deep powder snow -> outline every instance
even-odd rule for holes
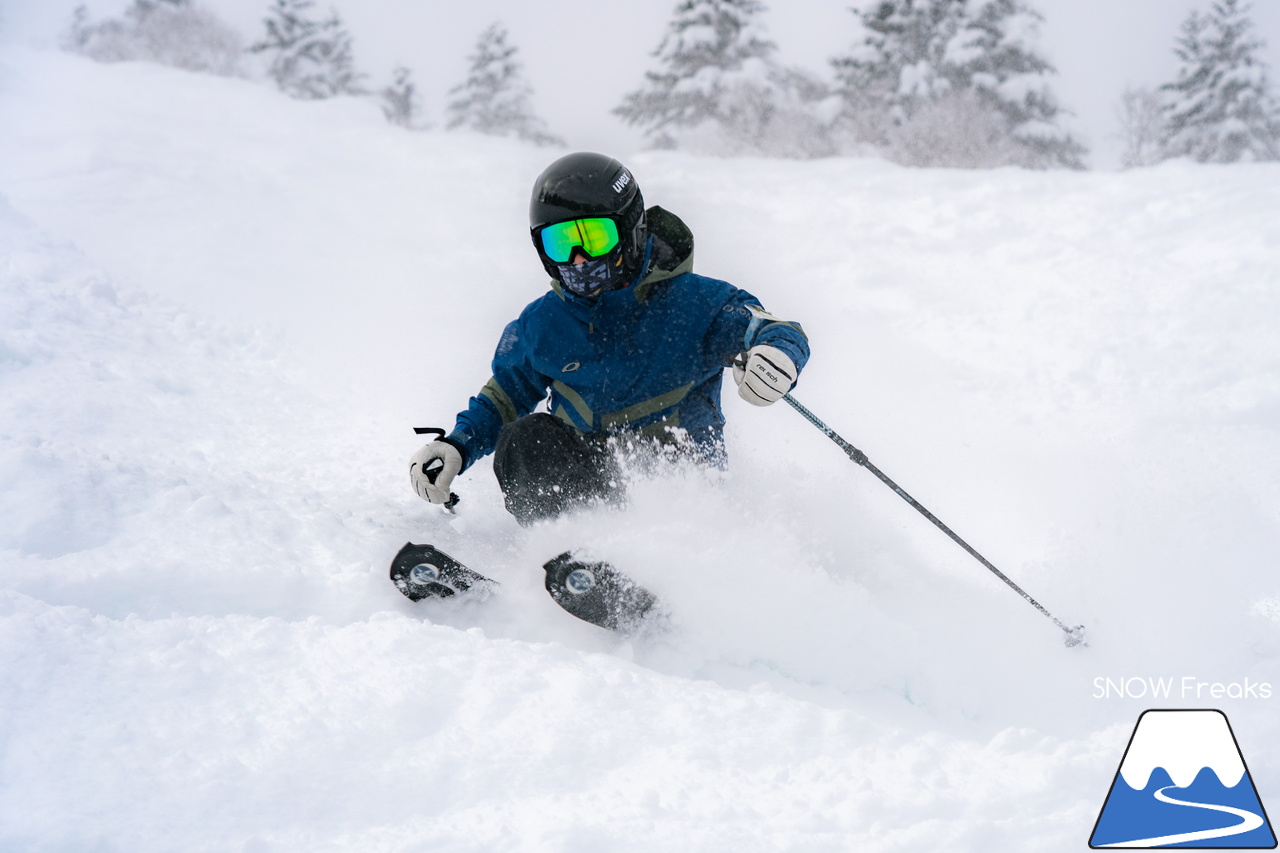
[[[1090,648],[1066,650],[1059,631],[783,405],[756,411],[726,392],[730,470],[635,473],[628,510],[587,512],[524,532],[506,515],[486,461],[457,481],[461,512],[451,517],[415,498],[404,473],[417,425],[446,425],[482,383],[501,326],[545,287],[522,222],[528,185],[555,152],[463,135],[393,129],[369,102],[298,103],[257,84],[13,48],[0,64],[0,832],[3,850],[1062,850],[1083,848],[1137,715],[1147,707],[1220,707],[1229,715],[1264,804],[1280,795],[1280,587],[1274,568],[1280,526],[1280,167],[1168,165],[1129,173],[907,170],[868,160],[777,162],[621,152],[648,199],[683,216],[698,236],[697,269],[752,290],[776,313],[803,322],[815,353],[795,395],[1063,620],[1089,624]],[[542,591],[539,564],[569,547],[613,562],[661,595],[675,616],[667,636],[630,643],[566,616]],[[503,583],[491,601],[410,604],[385,579],[387,560],[405,540],[430,541]],[[1096,698],[1095,678],[1174,677],[1170,697]],[[1180,681],[1272,684],[1271,699],[1181,694]]]

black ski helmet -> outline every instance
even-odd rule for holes
[[[544,267],[553,278],[560,280],[560,271],[544,252],[539,231],[545,226],[573,219],[605,217],[615,220],[620,245],[610,253],[610,263],[615,263],[620,256],[623,279],[629,279],[637,273],[643,260],[646,232],[643,197],[632,173],[617,160],[598,153],[578,152],[559,158],[548,166],[535,181],[530,204],[530,226],[533,242]]]

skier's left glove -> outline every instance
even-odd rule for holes
[[[733,367],[734,380],[738,385],[739,396],[756,407],[770,405],[783,397],[794,386],[798,373],[794,363],[781,349],[768,345],[757,345],[742,353],[735,361]]]
[[[416,493],[422,498],[433,503],[444,504],[449,509],[456,500],[451,494],[450,486],[453,479],[465,465],[461,450],[448,440],[438,439],[425,445],[410,458],[409,469],[411,482]]]

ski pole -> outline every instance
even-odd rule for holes
[[[1087,645],[1084,641],[1084,626],[1069,627],[1051,613],[923,506],[875,466],[863,452],[844,439],[790,395],[786,394],[782,399],[841,448],[852,461],[868,470],[936,526],[1024,599],[1066,633],[1065,646]]]

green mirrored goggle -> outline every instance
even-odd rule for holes
[[[542,247],[549,260],[558,264],[569,263],[575,248],[581,248],[586,255],[597,258],[607,254],[619,244],[619,237],[615,222],[608,218],[588,218],[555,223],[544,228],[541,233]]]

